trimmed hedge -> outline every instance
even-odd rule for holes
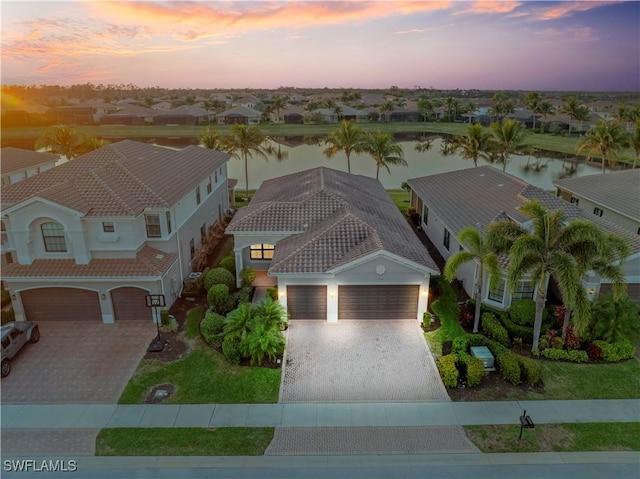
[[[220,344],[223,337],[223,333],[225,317],[209,309],[201,321],[200,326],[201,333],[205,340],[210,344]]]
[[[220,268],[224,268],[225,269],[235,276],[236,272],[235,257],[233,256],[227,256],[223,258],[222,258],[218,264],[219,269]]]
[[[243,268],[240,272],[241,283],[242,287],[247,287],[252,286],[257,274],[254,268],[249,267],[247,268]]]
[[[521,378],[520,356],[510,352],[499,354],[496,358],[497,367],[502,377],[514,385],[520,384]]]
[[[476,358],[466,353],[460,353],[458,364],[460,369],[464,368],[465,375],[463,375],[466,381],[467,386],[472,387],[479,386],[485,374],[483,359]]]
[[[204,286],[207,292],[210,290],[212,286],[220,284],[224,284],[232,291],[235,287],[235,279],[234,275],[224,268],[220,267],[212,269],[208,272],[204,280]]]
[[[250,303],[252,299],[253,291],[253,287],[249,286],[241,287],[234,295],[234,299],[237,304],[246,303]]]
[[[526,383],[533,386],[541,382],[543,373],[542,368],[539,362],[534,360],[530,358],[520,356],[519,360],[521,372],[521,380]]]
[[[518,325],[532,327],[534,323],[536,306],[535,301],[528,299],[520,299],[518,300],[513,300],[509,309],[509,314],[512,321]]]
[[[609,362],[616,362],[633,358],[635,354],[635,348],[629,339],[623,339],[623,340],[613,343],[597,340],[592,343],[600,348],[602,353],[602,360]]]
[[[541,351],[540,354],[543,357],[553,360],[560,360],[581,363],[585,363],[589,361],[588,353],[584,350],[576,350],[568,351],[561,349],[549,348]]]
[[[277,301],[278,299],[278,288],[277,286],[273,286],[266,289],[266,297],[272,300],[273,301]]]
[[[458,362],[458,355],[454,354],[451,354],[440,357],[437,363],[438,369],[443,382],[446,387],[457,387],[459,375],[459,372],[455,364]]]
[[[208,290],[207,297],[207,301],[211,309],[218,314],[225,315],[235,308],[235,300],[229,293],[229,288],[223,284],[215,284]]]
[[[525,344],[531,344],[533,340],[533,328],[519,325],[513,322],[506,313],[501,313],[503,314],[498,315],[498,319],[502,325],[506,330],[508,334],[510,339],[513,340],[516,338],[521,338]]]
[[[495,317],[492,313],[484,313],[481,318],[481,328],[489,338],[494,340],[506,346],[510,345],[509,344],[509,336],[507,331],[502,325]]]
[[[225,339],[222,344],[222,348],[223,354],[226,359],[235,364],[239,364],[242,360],[242,356],[239,343],[235,340],[231,339]]]

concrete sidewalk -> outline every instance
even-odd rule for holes
[[[87,404],[71,405],[2,405],[0,426],[4,429],[93,429],[131,427],[348,427],[454,426],[475,425],[519,424],[519,417],[525,409],[536,424],[543,424],[585,422],[640,422],[640,400],[579,400],[575,401],[509,401],[487,402],[427,402],[423,403],[267,404],[135,405]]]

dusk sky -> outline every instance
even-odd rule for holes
[[[196,2],[128,2],[112,1],[38,2],[1,0],[2,49],[1,78],[3,84],[112,84],[131,83],[140,87],[195,88],[276,88],[281,86],[346,88],[431,87],[438,89],[599,90],[640,91],[640,2],[602,1],[546,2],[530,1],[406,1]]]

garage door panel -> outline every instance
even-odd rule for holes
[[[327,320],[327,286],[287,286],[287,308],[290,319]]]
[[[338,287],[338,319],[379,320],[408,319],[415,319],[417,315],[419,289],[418,285],[347,285]]]
[[[48,321],[55,320],[62,321],[79,320],[102,321],[102,316],[98,293],[93,291],[75,288],[39,288],[20,292],[26,318],[33,321]]]
[[[122,287],[111,291],[111,296],[115,319],[116,321],[129,320],[152,320],[152,308],[147,307],[145,298],[148,292],[140,288],[132,287]]]

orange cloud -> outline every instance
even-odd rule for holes
[[[581,12],[589,10],[614,3],[618,3],[614,0],[609,0],[607,1],[580,1],[565,3],[548,3],[545,7],[537,9],[534,13],[534,18],[538,20],[555,20],[570,15],[574,12]]]
[[[518,1],[483,1],[475,1],[466,3],[466,7],[461,11],[457,12],[457,14],[493,14],[498,13],[503,14],[511,12],[523,4]]]

